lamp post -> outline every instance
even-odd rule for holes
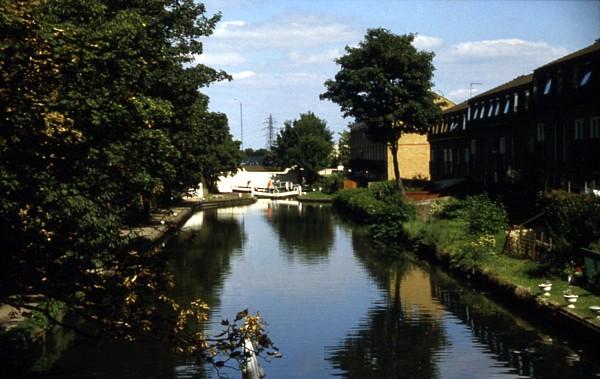
[[[244,150],[243,147],[243,106],[242,101],[236,98],[233,99],[237,101],[238,101],[240,105],[240,120],[241,138],[241,148],[242,152]]]

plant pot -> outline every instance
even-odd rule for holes
[[[578,299],[578,295],[565,295],[563,296],[566,302],[569,303],[568,308],[575,308],[574,302],[575,303],[576,303]]]
[[[550,296],[550,292],[552,287],[552,284],[550,283],[542,283],[537,286],[542,290],[544,291],[544,296]]]

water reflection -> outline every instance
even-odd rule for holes
[[[389,262],[370,259],[370,245],[362,234],[353,234],[353,241],[356,255],[365,265],[378,284],[386,293],[384,300],[368,310],[367,316],[360,323],[356,329],[352,330],[339,346],[329,349],[327,358],[335,368],[342,372],[340,376],[355,378],[404,378],[408,377],[435,378],[439,377],[439,369],[434,355],[448,342],[443,327],[444,308],[432,298],[431,286],[429,276],[408,260]]]
[[[238,219],[234,214],[215,210],[209,210],[198,214],[196,218],[187,223],[180,233],[170,240],[165,248],[173,258],[169,268],[171,272],[175,272],[175,291],[174,295],[178,301],[186,302],[195,299],[200,298],[212,307],[218,305],[219,297],[219,289],[222,285],[229,272],[232,258],[242,253],[242,247],[246,237]]]
[[[212,319],[206,330],[218,330],[219,319],[230,317],[245,306],[258,311],[268,322],[269,334],[284,354],[285,358],[264,364],[269,378],[316,378],[337,377],[360,378],[502,378],[530,377],[539,378],[591,378],[599,372],[597,364],[576,356],[567,346],[549,342],[549,338],[480,295],[458,284],[446,275],[410,258],[388,261],[377,258],[376,249],[362,228],[350,227],[331,215],[329,207],[302,206],[295,203],[266,201],[251,206],[207,211],[199,214],[165,247],[172,257],[169,268],[175,275],[175,297],[182,301],[200,297],[211,305]],[[96,346],[76,346],[68,351],[47,376],[59,378],[167,378],[216,377],[210,368],[203,368],[172,354],[169,346],[155,343],[115,343]],[[230,377],[239,378],[239,372],[233,370]]]
[[[326,260],[333,244],[334,232],[330,207],[319,205],[304,205],[300,203],[287,203],[273,202],[268,204],[266,216],[269,224],[278,234],[280,250],[292,260],[299,259],[305,263],[316,264]]]
[[[493,358],[503,373],[521,377],[544,378],[576,378],[591,377],[593,372],[598,373],[598,367],[590,362],[582,360],[577,353],[567,346],[563,345],[556,345],[554,337],[543,334],[526,321],[514,316],[484,296],[462,288],[455,282],[439,271],[432,270],[431,274],[434,285],[432,289],[433,296],[457,319],[455,326],[466,327],[470,332],[470,343],[475,345],[480,350]],[[448,365],[452,365],[450,354],[438,357]]]
[[[359,325],[351,330],[339,345],[328,348],[328,359],[334,368],[340,370],[339,376],[353,378],[404,378],[408,377],[447,378],[517,377],[546,378],[580,378],[598,375],[598,366],[590,361],[585,361],[574,351],[567,346],[554,344],[551,337],[542,334],[524,320],[517,318],[485,297],[463,287],[440,271],[417,262],[410,258],[392,262],[374,259],[369,256],[369,243],[363,233],[353,233],[353,245],[356,257],[361,261],[386,295],[385,300],[372,306]]]

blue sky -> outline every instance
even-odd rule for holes
[[[600,0],[576,1],[472,1],[328,0],[210,0],[205,2],[208,13],[222,12],[222,18],[213,35],[204,40],[204,52],[196,61],[228,72],[234,77],[234,81],[217,83],[201,90],[210,97],[210,110],[227,114],[233,136],[240,140],[240,100],[243,108],[243,147],[262,148],[266,143],[265,119],[272,114],[278,128],[286,121],[298,118],[300,113],[311,111],[326,121],[336,137],[352,120],[342,118],[337,104],[319,100],[319,94],[324,92],[324,81],[333,77],[339,68],[333,60],[344,54],[344,48],[359,43],[368,28],[384,27],[397,34],[417,33],[416,48],[435,52],[434,89],[458,104],[468,97],[470,83],[483,83],[472,87],[474,94],[501,84],[552,60],[589,45],[600,37]]]

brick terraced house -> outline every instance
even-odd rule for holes
[[[472,98],[467,101],[445,110],[442,124],[431,127],[428,137],[430,148],[430,172],[432,180],[461,178],[488,186],[512,182],[520,182],[537,188],[600,185],[600,39],[594,44],[535,69],[532,74],[521,76]]]

